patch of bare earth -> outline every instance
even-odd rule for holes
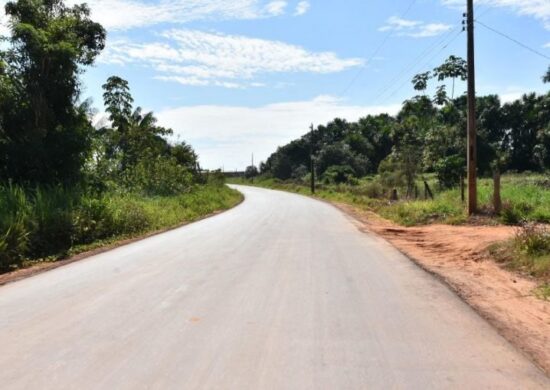
[[[504,226],[466,226],[432,225],[408,228],[402,227],[384,219],[373,213],[361,210],[346,204],[336,204],[336,206],[360,222],[360,227],[376,234],[384,238],[422,267],[442,279],[461,297],[496,328],[503,336],[533,359],[546,373],[550,375],[550,302],[538,299],[532,295],[532,290],[537,286],[536,282],[504,269],[493,261],[487,251],[487,247],[494,242],[505,240],[513,236],[515,228]]]

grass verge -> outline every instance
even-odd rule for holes
[[[144,197],[132,194],[106,193],[95,196],[61,188],[38,189],[32,192],[26,192],[17,187],[0,187],[0,210],[2,217],[0,221],[0,274],[31,266],[41,262],[53,262],[83,252],[120,241],[142,236],[152,232],[168,229],[196,220],[213,213],[233,207],[242,200],[242,195],[226,186],[212,184],[192,187],[188,192],[174,196],[160,197]]]

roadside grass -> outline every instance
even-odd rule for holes
[[[0,187],[0,269],[0,273],[31,265],[38,262],[59,260],[68,256],[118,241],[136,237],[156,231],[172,228],[187,222],[191,222],[217,211],[230,208],[242,200],[242,194],[223,185],[210,184],[192,187],[188,192],[173,196],[144,197],[136,194],[109,192],[99,195],[88,194],[76,189],[68,189],[60,187],[40,188],[30,191],[11,185]]]
[[[369,209],[394,222],[404,226],[426,225],[431,223],[462,224],[469,222],[459,189],[441,190],[433,177],[427,176],[427,180],[434,193],[434,199],[425,200],[421,192],[418,199],[405,199],[395,202],[389,202],[389,190],[380,184],[377,177],[362,178],[357,185],[329,185],[321,184],[317,186],[316,196],[328,200],[346,202],[362,208]],[[503,202],[503,210],[499,216],[493,215],[492,208],[493,184],[492,179],[480,179],[478,183],[478,202],[481,213],[487,217],[484,222],[516,225],[524,221],[550,223],[550,177],[539,174],[509,174],[502,177],[501,186],[501,195]],[[309,195],[310,191],[307,183],[295,182],[285,182],[274,179],[257,178],[252,182],[245,179],[231,179],[231,182],[284,190]],[[423,182],[418,181],[417,186],[423,189]],[[404,193],[403,189],[398,189],[398,193]]]
[[[488,250],[495,260],[505,267],[509,269],[543,281],[544,283],[535,290],[535,295],[545,299],[550,298],[550,229],[545,225],[534,223],[526,223],[518,227],[514,238],[510,240],[492,245]]]

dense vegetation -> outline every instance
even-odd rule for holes
[[[81,87],[79,76],[87,66],[92,65],[105,45],[105,29],[90,19],[90,11],[86,5],[67,6],[60,0],[19,0],[8,2],[5,8],[11,31],[0,51],[0,272],[15,268],[30,260],[63,256],[79,247],[177,225],[239,202],[240,196],[223,185],[223,176],[201,174],[197,155],[187,143],[170,144],[165,138],[173,131],[158,125],[153,113],[144,113],[140,107],[135,107],[127,81],[114,75],[103,84],[105,109],[109,116],[102,126],[93,126],[91,120],[93,113],[90,102],[81,100]]]
[[[444,84],[438,85],[435,96],[431,97],[424,94],[432,77],[442,83],[447,79],[466,78],[463,59],[451,56],[444,64],[430,72],[417,75],[413,80],[414,88],[423,93],[404,102],[401,111],[395,116],[385,114],[364,117],[355,122],[336,119],[326,125],[319,126],[300,138],[280,148],[261,164],[260,171],[263,176],[284,180],[309,181],[310,166],[313,158],[316,176],[326,183],[358,183],[357,179],[368,175],[379,174],[380,183],[387,191],[401,186],[410,198],[413,194],[416,179],[430,173],[435,174],[441,187],[450,188],[458,186],[466,167],[466,142],[467,100],[465,95],[454,98],[447,95]],[[478,148],[478,167],[480,175],[491,175],[494,170],[523,172],[528,171],[541,172],[550,168],[550,93],[539,95],[532,92],[513,102],[502,104],[498,96],[485,96],[477,98]],[[543,79],[548,81],[548,73]]]

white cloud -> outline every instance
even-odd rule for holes
[[[550,49],[550,42],[549,42],[544,45],[542,46],[545,48],[546,48]]]
[[[476,5],[481,5],[489,7],[502,8],[507,8],[520,15],[530,16],[542,21],[546,29],[550,30],[550,0],[476,0]],[[448,6],[464,8],[465,2],[462,0],[442,0],[443,4]]]
[[[123,30],[140,27],[150,26],[162,23],[182,24],[198,20],[229,20],[233,19],[244,20],[264,18],[280,15],[286,6],[286,1],[246,0],[157,0],[153,1],[139,0],[88,0],[87,2],[92,11],[92,18],[100,23],[109,30]],[[80,0],[67,0],[71,4],[77,4],[83,2]]]
[[[410,29],[422,24],[422,22],[410,20],[403,19],[396,16],[392,16],[386,21],[386,25],[382,26],[378,31],[400,31]]]
[[[143,43],[120,40],[111,42],[100,58],[101,62],[121,65],[136,64],[153,68],[158,72],[157,78],[174,81],[187,85],[204,86],[211,85],[232,88],[258,86],[258,82],[255,78],[266,73],[290,73],[294,72],[325,73],[337,72],[362,64],[362,60],[353,58],[341,59],[333,52],[311,52],[301,47],[277,41],[272,41],[241,36],[210,33],[194,30],[168,30],[161,34],[162,42]]]
[[[310,5],[309,1],[300,1],[297,5],[295,11],[294,16],[299,16],[304,14],[307,13],[311,5]]]
[[[391,31],[400,36],[406,36],[416,38],[421,38],[437,36],[451,29],[451,25],[440,23],[426,23],[421,21],[409,20],[401,18],[396,16],[392,16],[387,20],[385,25],[379,28],[379,31]]]
[[[287,2],[285,1],[272,1],[266,5],[266,9],[269,14],[274,16],[278,16],[284,14],[287,6]]]
[[[170,108],[158,112],[159,124],[173,128],[175,135],[193,144],[200,156],[201,165],[214,170],[224,165],[227,170],[242,169],[249,164],[251,152],[255,154],[257,161],[264,160],[277,148],[306,133],[310,124],[324,124],[337,117],[353,121],[370,114],[387,113],[396,114],[401,104],[385,106],[370,106],[348,105],[331,96],[321,96],[308,101],[287,102],[271,104],[255,108],[238,106],[219,106],[211,105]]]

